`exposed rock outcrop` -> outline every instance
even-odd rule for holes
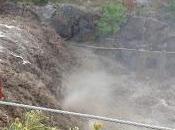
[[[84,7],[79,7],[75,5],[71,4],[62,4],[56,5],[48,4],[48,5],[41,7],[35,7],[29,8],[34,12],[37,14],[41,21],[51,25],[55,28],[58,34],[62,37],[66,39],[69,39],[77,41],[85,41],[94,40],[95,38],[96,21],[99,17],[99,14],[95,11],[87,9]]]
[[[93,40],[95,37],[95,21],[97,20],[98,16],[98,15],[92,12],[90,12],[86,9],[82,9],[79,7],[72,5],[61,5],[59,10],[58,11],[55,15],[53,20],[53,24],[59,34],[64,37],[72,39],[78,41],[82,41]]]

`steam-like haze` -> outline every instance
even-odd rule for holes
[[[174,90],[175,92],[174,86],[169,86],[168,91],[163,89],[158,83],[149,79],[141,80],[134,72],[130,72],[118,62],[111,59],[95,55],[92,51],[88,50],[81,49],[75,48],[78,52],[76,54],[81,64],[71,73],[66,76],[64,80],[64,86],[65,90],[63,90],[65,96],[65,100],[63,101],[63,105],[66,110],[91,114],[116,118],[129,120],[139,122],[143,122],[156,125],[159,124],[166,126],[172,126],[174,125],[173,121],[174,117],[170,114],[175,112],[174,108],[169,106],[168,105],[167,101],[171,101],[175,103],[172,97],[173,93],[170,94],[171,99],[168,99],[166,95],[168,95],[169,91]],[[105,129],[137,129],[134,127],[121,127],[121,125],[107,124]],[[141,128],[137,128],[138,130],[143,129]]]

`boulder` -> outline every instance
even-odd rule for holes
[[[34,13],[35,13],[42,23],[51,25],[56,31],[60,36],[66,39],[69,39],[77,41],[85,41],[94,40],[95,36],[96,25],[96,21],[99,17],[98,11],[96,11],[93,9],[86,9],[85,7],[79,6],[72,4],[52,4],[50,3],[44,6],[31,6],[27,8]]]
[[[89,12],[87,9],[70,4],[61,4],[53,16],[51,22],[52,25],[56,30],[63,38],[70,39],[77,41],[84,41],[93,40],[95,37],[96,19],[97,20],[99,16],[98,14],[93,12],[94,11]]]
[[[48,4],[44,6],[32,6],[28,7],[29,9],[37,15],[41,22],[45,23],[49,23],[51,19],[53,14],[55,13],[56,9],[56,7],[52,4],[48,3],[50,4]]]

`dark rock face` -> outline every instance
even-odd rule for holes
[[[95,26],[96,28],[95,22],[98,18],[98,15],[94,13],[89,13],[91,12],[86,11],[86,9],[82,9],[79,7],[73,5],[63,4],[64,5],[60,5],[59,9],[56,12],[52,19],[51,23],[56,30],[60,35],[61,36],[67,39],[71,39],[77,41],[82,41],[93,40],[95,37]]]
[[[129,22],[121,29],[121,31],[118,36],[119,41],[119,45],[122,47],[133,48],[143,47],[141,46],[145,43],[143,43],[144,33],[144,20],[139,18],[131,18],[127,21]]]
[[[175,51],[175,36],[171,36],[173,37],[169,37],[169,38],[165,40],[166,44],[166,50],[169,51]]]
[[[140,18],[131,18],[133,17],[129,18],[127,23],[121,30],[118,35],[119,47],[129,48],[136,49],[146,48],[150,45],[145,45],[144,36],[145,27],[144,29],[145,24],[145,20]],[[121,57],[118,58],[123,61],[129,68],[134,69],[134,70],[138,68],[140,60],[140,53],[129,51],[121,51]]]
[[[118,37],[120,44],[121,47],[135,48],[140,49],[159,50],[164,50],[165,48],[165,40],[167,37],[168,29],[168,25],[164,23],[157,21],[155,20],[157,19],[133,17],[128,20],[128,24],[122,28],[120,33],[119,33]]]
[[[144,25],[145,31],[144,37],[146,46],[150,45],[149,46],[149,48],[147,49],[158,50],[165,50],[165,40],[167,36],[168,30],[168,25],[165,24],[151,19],[149,19],[145,21],[145,27]]]
[[[119,43],[117,44],[119,48],[120,47],[136,49],[143,49],[153,51],[167,51],[167,52],[171,51],[175,51],[175,46],[174,41],[175,39],[173,33],[174,35],[173,29],[172,28],[170,32],[170,28],[168,24],[164,22],[157,20],[158,19],[139,17],[132,17],[130,18],[129,18],[128,22],[121,30],[118,34],[117,39]],[[135,69],[141,69],[142,72],[144,69],[149,70],[157,70],[164,75],[169,74],[174,75],[175,73],[173,70],[175,70],[171,67],[174,66],[174,62],[173,54],[161,53],[143,53],[131,51],[130,52],[126,51],[121,51],[121,55],[120,60],[122,59],[130,68]]]
[[[53,27],[60,36],[66,39],[70,39],[76,41],[86,41],[93,40],[95,39],[96,21],[99,17],[99,14],[92,10],[87,9],[83,7],[81,7],[71,4],[64,4],[56,5],[48,4],[48,5],[40,7],[37,6],[29,7],[30,10],[36,14],[41,21],[42,22],[52,25]]]

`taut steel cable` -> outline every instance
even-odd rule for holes
[[[72,44],[72,46],[81,47],[94,49],[101,50],[119,50],[123,51],[121,50],[126,51],[138,52],[145,53],[158,53],[171,54],[175,54],[175,51],[169,51],[163,50],[161,51],[157,50],[153,50],[139,49],[130,48],[118,47],[102,47],[90,45],[84,45]]]
[[[93,115],[87,114],[85,114],[73,112],[66,111],[54,109],[42,107],[33,106],[29,105],[22,104],[10,102],[0,101],[0,105],[4,105],[9,106],[18,107],[30,109],[45,111],[55,113],[69,115],[85,118],[92,119],[100,120],[105,121],[116,123],[122,124],[135,126],[137,127],[141,127],[153,129],[162,130],[175,130],[175,129],[167,127],[164,127],[152,125],[141,123],[134,122],[130,121],[123,120],[111,118],[100,116]]]

